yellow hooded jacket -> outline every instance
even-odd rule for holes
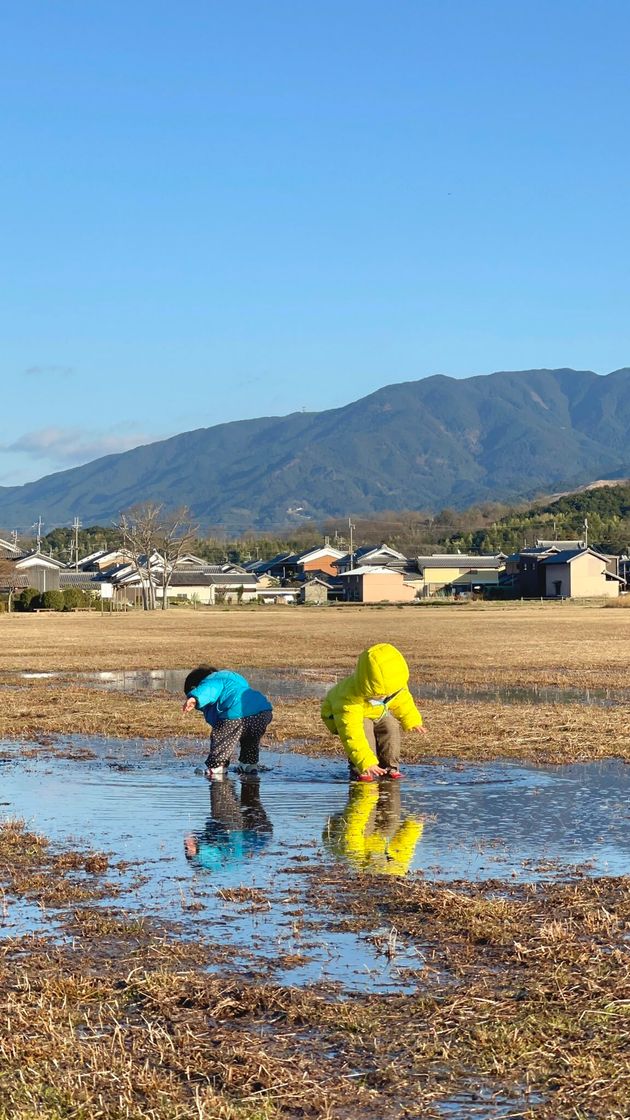
[[[364,650],[359,656],[355,673],[339,682],[327,693],[321,707],[322,719],[333,734],[339,735],[351,765],[360,774],[378,761],[366,737],[363,724],[365,717],[377,721],[388,709],[398,719],[405,731],[422,724],[422,719],[408,688],[409,670],[404,657],[393,645],[381,643]],[[372,698],[393,697],[383,704],[375,705],[368,703]]]
[[[401,823],[398,814],[398,823],[391,837],[376,823],[372,825],[380,794],[379,787],[375,784],[354,783],[351,787],[348,804],[344,812],[331,820],[324,834],[324,842],[336,856],[341,856],[362,870],[396,877],[405,875],[409,870],[417,844],[423,833],[423,823],[415,818],[409,818]]]

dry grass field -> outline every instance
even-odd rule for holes
[[[188,667],[204,661],[238,669],[288,667],[344,673],[351,669],[360,650],[375,641],[391,641],[403,650],[412,668],[412,685],[421,698],[424,684],[450,684],[476,701],[423,699],[421,705],[429,733],[422,742],[409,735],[405,752],[408,759],[429,755],[483,758],[504,757],[560,761],[616,755],[630,758],[626,704],[607,708],[574,704],[502,703],[473,694],[491,687],[627,688],[626,656],[630,631],[630,611],[566,604],[477,605],[434,608],[243,609],[119,614],[26,614],[0,617],[0,736],[29,738],[54,733],[104,734],[162,739],[166,737],[203,738],[204,728],[199,719],[183,719],[177,698],[163,694],[101,693],[71,677],[76,671]],[[302,740],[304,749],[338,753],[339,745],[322,727],[316,701],[278,701],[270,741]],[[63,671],[66,679],[17,681],[16,671]]]
[[[377,607],[225,609],[103,615],[92,613],[2,615],[0,619],[0,670],[106,670],[142,668],[183,668],[204,661],[231,667],[287,667],[350,669],[361,649],[378,641],[392,641],[406,654],[416,682],[448,682],[475,687],[491,683],[591,687],[626,687],[630,611],[567,604],[475,604],[444,607]]]

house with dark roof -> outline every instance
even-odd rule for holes
[[[506,558],[506,579],[502,581],[504,587],[511,584],[515,594],[523,598],[543,598],[555,595],[555,590],[550,590],[550,582],[548,568],[553,566],[554,558],[567,554],[577,555],[589,551],[602,556],[608,573],[615,578],[619,577],[619,557],[597,553],[594,549],[589,550],[584,542],[580,540],[554,541],[538,540],[535,546],[526,547]],[[565,572],[560,582],[565,589],[568,585]],[[601,591],[593,594],[611,595],[616,593],[608,591]],[[622,579],[618,586],[624,587],[626,581]],[[579,571],[584,571],[584,565],[579,565]],[[562,590],[561,597],[568,597]],[[612,578],[608,583],[615,582]]]
[[[407,562],[405,555],[384,543],[377,545],[366,545],[341,555],[334,563],[334,568],[339,575],[346,573],[353,568],[372,566],[380,568],[384,567],[402,570]]]
[[[590,548],[568,549],[552,553],[539,562],[544,574],[546,597],[563,598],[592,598],[597,597],[616,598],[625,583],[624,579],[609,569],[609,557]]]
[[[9,558],[13,559],[22,554],[22,551],[17,544],[0,537],[0,558]]]
[[[259,576],[265,575],[280,580],[293,580],[302,581],[311,571],[322,571],[329,575],[334,575],[336,570],[334,566],[344,554],[341,550],[335,549],[326,543],[321,546],[312,547],[299,553],[282,552],[278,554],[269,560],[260,560],[252,561],[245,565],[245,569]]]

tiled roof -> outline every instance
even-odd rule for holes
[[[366,565],[361,565],[346,572],[340,574],[336,579],[342,580],[349,576],[371,574],[385,574],[390,575],[394,574],[401,575],[402,573],[396,568],[390,566]]]
[[[70,570],[60,571],[59,578],[60,589],[75,587],[96,590],[102,581],[96,578],[93,573],[82,571]]]
[[[201,571],[177,572],[173,573],[170,580],[170,587],[197,586],[227,586],[235,588],[242,586],[247,589],[251,589],[257,586],[256,577],[250,573],[231,573],[200,570]]]
[[[449,568],[496,569],[504,562],[502,557],[483,555],[477,556],[473,555],[455,554],[448,555],[418,556],[417,561],[418,567],[435,569],[442,568]]]
[[[605,562],[607,558],[594,550],[590,549],[567,549],[551,555],[546,558],[541,563],[545,565],[562,564],[570,563],[578,557],[587,553]]]

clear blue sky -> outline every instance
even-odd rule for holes
[[[30,0],[1,8],[0,71],[3,173],[0,183],[2,234],[0,484],[14,484],[151,439],[232,419],[338,406],[389,383],[445,373],[458,377],[504,369],[570,365],[603,373],[630,363],[629,273],[628,0],[430,0]]]

